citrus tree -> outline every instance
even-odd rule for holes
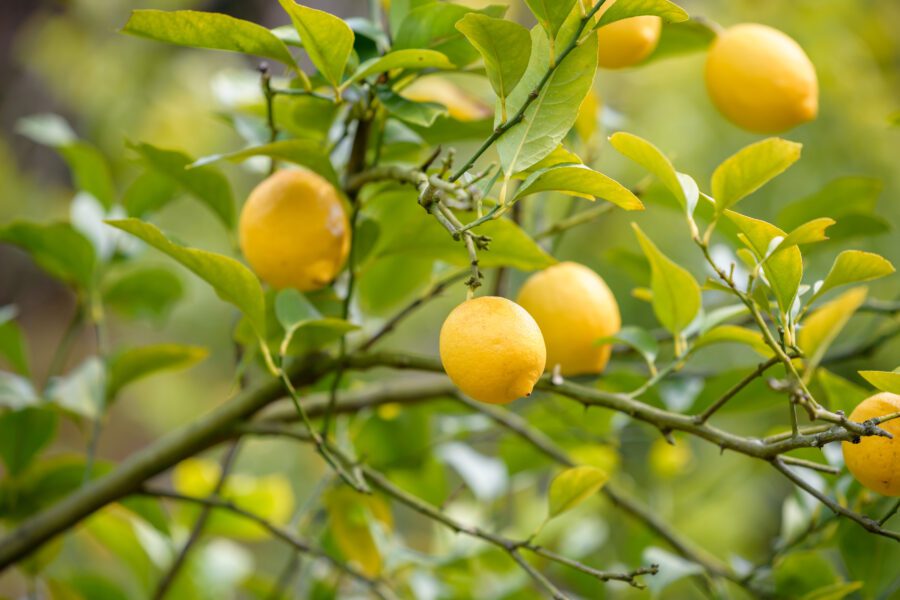
[[[77,311],[43,384],[32,376],[15,305],[0,311],[0,353],[10,370],[0,373],[0,519],[0,570],[17,569],[40,598],[184,597],[587,598],[669,594],[673,597],[887,598],[898,592],[898,534],[890,522],[900,503],[900,371],[867,370],[854,382],[832,371],[843,361],[872,352],[897,334],[897,303],[868,297],[867,283],[895,272],[888,259],[853,248],[821,260],[825,240],[856,237],[873,223],[874,198],[857,179],[836,180],[808,199],[787,203],[776,224],[754,217],[753,193],[800,160],[801,143],[763,136],[720,162],[707,183],[677,169],[677,161],[643,137],[601,122],[596,71],[639,66],[678,54],[705,52],[708,96],[726,119],[755,134],[775,135],[817,118],[819,94],[815,68],[797,42],[776,29],[753,23],[724,27],[694,18],[670,0],[528,0],[530,29],[505,16],[505,7],[472,8],[435,0],[373,2],[371,18],[346,20],[288,0],[279,0],[288,24],[274,29],[210,12],[134,10],[121,32],[170,44],[243,53],[259,59],[251,89],[220,115],[247,143],[202,158],[139,141],[128,141],[138,168],[126,182],[113,178],[105,156],[56,116],[35,116],[20,123],[19,132],[60,152],[77,189],[68,222],[13,221],[0,227],[0,241],[19,247],[77,298]],[[176,265],[232,307],[234,319],[213,323],[233,340],[234,381],[215,407],[115,464],[96,458],[97,445],[122,390],[160,371],[192,367],[211,349],[174,340],[136,345],[118,343],[115,327],[130,320],[159,319],[184,298]],[[756,554],[740,555],[714,519],[709,533],[728,553],[709,551],[682,533],[648,486],[695,466],[712,469],[730,456],[729,475],[745,478],[767,470],[792,486],[777,496],[765,485],[748,501],[781,523]],[[631,295],[651,309],[658,326],[639,326],[595,269],[555,258],[563,235],[573,229],[642,211],[665,213],[679,250],[673,253],[634,221],[617,260],[635,275]],[[182,231],[176,238],[157,224],[161,210],[182,198],[200,203],[224,231],[211,251]],[[276,443],[279,455],[294,457],[275,471],[232,472],[243,448]],[[74,570],[98,546],[133,574],[125,583]],[[62,422],[77,424],[86,450],[77,456],[46,454]],[[713,504],[730,502],[722,470],[688,509],[700,520]],[[857,313],[879,324],[859,346],[830,351]],[[96,334],[95,350],[66,370],[69,335],[84,328]],[[222,164],[239,163],[257,179],[245,201],[237,202]],[[450,303],[439,331],[415,317],[440,299]],[[494,107],[476,101],[458,78],[493,92]],[[256,568],[246,568],[234,542],[255,550]],[[597,170],[599,155],[621,157],[611,169]],[[776,415],[774,422],[752,418],[759,408]],[[405,344],[390,344],[406,328]]]

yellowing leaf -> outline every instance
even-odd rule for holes
[[[761,187],[770,180],[784,171],[800,158],[802,145],[778,138],[770,138],[745,147],[724,161],[713,173],[711,184],[712,194],[716,202],[716,212],[720,214]]]
[[[552,481],[549,491],[549,503],[548,518],[553,518],[573,508],[601,489],[609,478],[604,471],[592,466],[578,466],[566,470],[561,473]]]
[[[515,201],[530,194],[546,191],[557,191],[591,199],[599,198],[610,202],[626,210],[643,210],[644,205],[630,190],[615,180],[584,165],[577,165],[567,164],[550,167],[533,173],[523,182],[515,196]]]
[[[347,487],[333,489],[327,496],[325,502],[327,508],[331,532],[339,548],[346,558],[357,564],[366,575],[373,577],[380,575],[383,565],[383,560],[371,529],[373,521],[377,520],[389,532],[393,525],[389,508],[382,498],[375,496],[363,496]]]
[[[844,285],[873,280],[892,274],[895,270],[892,264],[886,259],[877,254],[855,250],[847,250],[838,255],[824,281],[816,290],[811,302],[831,289]]]
[[[679,179],[678,174],[671,162],[657,147],[648,141],[633,134],[622,132],[618,132],[609,137],[610,143],[617,151],[638,164],[657,177],[660,181],[676,198],[680,204],[685,205],[687,200],[685,192]]]
[[[814,369],[821,361],[825,353],[851,317],[863,303],[867,295],[867,289],[863,287],[857,287],[848,291],[817,309],[804,319],[798,334],[798,344],[806,356],[807,360],[807,369]]]
[[[397,69],[420,70],[432,68],[434,69],[451,70],[455,68],[445,55],[437,51],[424,49],[405,49],[391,52],[379,57],[373,58],[361,64],[343,85],[361,80],[372,75],[386,72]]]
[[[753,330],[735,325],[726,325],[728,324],[715,327],[699,336],[694,343],[694,348],[698,349],[716,344],[727,343],[737,343],[749,346],[760,355],[768,358],[773,354],[771,349],[765,342],[762,334],[758,331]]]
[[[825,234],[826,229],[835,224],[834,220],[830,218],[818,218],[803,224],[793,230],[781,241],[773,252],[779,252],[795,246],[819,242],[829,239]]]
[[[879,371],[859,371],[859,374],[875,387],[880,390],[896,394],[900,394],[900,372],[895,371],[891,372]]]

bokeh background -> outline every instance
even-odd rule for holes
[[[80,136],[97,145],[110,160],[117,181],[129,182],[138,172],[127,141],[143,141],[201,156],[240,147],[243,142],[221,116],[233,80],[256,64],[239,56],[167,46],[117,33],[133,7],[219,11],[274,27],[289,22],[275,0],[202,1],[198,0],[6,0],[0,4],[0,221],[66,219],[74,190],[65,164],[54,151],[16,133],[18,120],[39,113],[61,114]],[[821,88],[820,118],[783,136],[804,144],[802,161],[741,206],[752,215],[775,219],[786,204],[811,195],[836,177],[855,175],[877,178],[883,185],[876,214],[886,228],[830,244],[811,255],[808,270],[821,278],[837,251],[849,247],[873,250],[900,264],[900,238],[886,227],[900,225],[900,127],[889,125],[900,106],[900,4],[894,0],[682,0],[689,13],[725,25],[751,21],[772,25],[795,37],[816,64]],[[677,528],[721,558],[762,559],[782,526],[783,504],[791,489],[765,466],[690,440],[680,440],[678,452],[660,450],[653,431],[592,413],[586,426],[581,411],[548,398],[545,404],[524,402],[520,410],[558,439],[607,448],[622,480]],[[100,457],[114,461],[221,402],[234,388],[231,309],[202,284],[173,268],[184,286],[187,300],[163,317],[139,323],[111,322],[111,338],[126,345],[168,341],[209,346],[211,356],[189,372],[165,374],[133,386],[115,406],[99,447]],[[603,101],[603,127],[628,130],[653,141],[705,187],[716,164],[756,138],[733,127],[716,113],[704,92],[702,53],[659,61],[638,69],[599,74],[596,87]],[[424,441],[434,450],[447,440],[471,445],[484,461],[479,470],[502,469],[504,485],[496,495],[463,492],[463,507],[473,514],[533,526],[542,509],[538,488],[546,482],[526,470],[532,457],[481,431],[482,423],[457,432],[438,416],[423,412],[415,422],[446,431]],[[22,251],[0,244],[0,305],[18,306],[38,385],[75,306],[68,290],[42,273]],[[629,295],[641,277],[636,244],[628,224],[633,214],[613,213],[607,218],[569,233],[556,251],[557,258],[576,260],[594,268],[609,282],[620,301],[625,323],[653,327],[650,307]],[[601,564],[636,564],[650,539],[647,533],[597,502],[553,524],[563,546],[596,556]],[[238,472],[285,475],[299,507],[321,473],[318,461],[286,444],[253,442],[239,458]],[[176,202],[163,209],[156,222],[194,246],[225,252],[233,250],[221,226],[194,202]],[[637,220],[669,255],[706,277],[698,256],[674,212],[653,203]],[[742,397],[722,424],[739,431],[763,433],[785,421],[783,413],[761,385]],[[435,355],[438,327],[462,291],[433,303],[386,344]],[[208,552],[246,571],[272,576],[287,558],[281,547],[265,545]],[[661,390],[659,402],[670,403],[723,389],[729,379],[683,378]],[[876,353],[836,366],[836,372],[854,382],[857,368],[893,370],[900,348],[896,340]],[[607,143],[598,145],[597,166],[627,184],[637,183],[641,173],[615,157]],[[99,569],[91,563],[109,551],[96,546],[83,556],[70,546],[50,569]],[[701,353],[692,368],[700,372],[749,364],[747,354]],[[309,0],[305,3],[344,16],[367,16],[366,1]],[[84,450],[83,431],[65,423],[50,454]],[[260,176],[238,166],[225,166],[238,198],[243,198]],[[448,467],[434,481],[436,499],[456,488],[467,477]],[[872,332],[876,321],[860,316],[838,347],[849,347]],[[18,574],[0,574],[0,597],[18,597],[26,584]],[[871,297],[896,299],[900,284],[896,277],[871,285]],[[702,589],[688,580],[667,589],[667,598],[703,597]],[[69,368],[94,349],[88,333],[77,338]],[[106,578],[128,582],[127,568],[110,561],[99,568]],[[416,444],[395,434],[372,432],[376,444]],[[527,24],[527,9],[512,0],[511,13]],[[614,586],[593,593],[626,596],[632,592]],[[900,578],[887,591],[900,595]],[[477,597],[529,597],[494,595],[487,589]],[[476,96],[490,90],[466,86]],[[522,282],[523,274],[513,274],[513,287]]]

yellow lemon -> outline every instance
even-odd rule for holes
[[[466,122],[480,120],[488,118],[493,114],[493,109],[469,94],[457,85],[449,80],[438,76],[430,76],[417,79],[400,92],[403,97],[414,102],[432,102],[440,104],[447,108],[449,116],[457,120]]]
[[[479,297],[465,302],[454,309],[444,322],[440,334],[440,355],[445,371],[453,382],[466,394],[479,401],[494,404],[504,404],[530,394],[544,370],[546,358],[544,341],[537,323],[525,309],[510,300],[499,297]]]
[[[866,436],[861,438],[859,443],[843,442],[843,454],[847,467],[856,480],[869,489],[885,496],[900,496],[900,418],[882,423],[880,427],[893,435],[893,439],[879,436]],[[861,402],[849,416],[852,421],[861,422],[900,411],[900,395],[883,392],[874,395]]]
[[[604,26],[598,29],[598,63],[601,68],[616,69],[632,66],[647,58],[655,49],[659,41],[662,25],[661,17],[650,15],[643,15],[619,20]],[[599,12],[601,16],[615,2],[606,2]]]
[[[686,442],[681,440],[673,446],[663,438],[659,438],[651,445],[648,458],[651,469],[657,475],[663,478],[672,478],[684,473],[689,467],[693,459],[693,455],[690,448]]]
[[[537,321],[547,346],[548,364],[551,368],[560,365],[562,375],[593,374],[603,372],[611,353],[610,345],[596,346],[596,340],[617,333],[621,326],[621,319],[616,299],[602,278],[585,266],[571,262],[563,262],[531,276],[521,289],[517,300]]]
[[[757,133],[777,133],[814,119],[818,111],[818,84],[814,66],[801,47],[792,38],[773,28],[757,24],[742,24],[730,28],[719,35],[710,48],[706,62],[705,75],[708,92],[714,104],[725,117],[742,128]]]
[[[314,173],[286,168],[277,172],[260,183],[251,193],[241,212],[239,227],[240,246],[244,255],[257,275],[275,288],[293,288],[303,291],[316,290],[329,284],[339,273],[347,257],[350,242],[349,223],[337,190],[326,180]]]

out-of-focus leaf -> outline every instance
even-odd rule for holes
[[[877,254],[855,250],[847,250],[838,255],[824,281],[814,289],[814,294],[810,301],[810,303],[831,289],[849,284],[874,280],[894,273],[895,269],[889,261]]]
[[[659,594],[670,585],[686,577],[703,574],[702,566],[663,549],[651,546],[645,549],[642,556],[642,561],[646,564],[654,564],[659,565],[659,574],[646,579],[647,586],[653,594]]]
[[[390,512],[383,499],[377,496],[363,496],[346,487],[340,487],[332,490],[325,499],[331,532],[337,545],[347,559],[357,564],[367,576],[376,577],[382,572],[383,560],[371,530],[372,523],[377,520],[387,529],[391,529]]]
[[[578,466],[566,470],[559,474],[551,483],[548,494],[548,518],[553,518],[573,508],[600,490],[608,480],[608,476],[604,471],[592,466]]]
[[[57,413],[49,408],[26,407],[20,410],[14,410],[0,413],[0,457],[5,465],[8,475],[14,478],[27,469],[37,454],[52,440],[56,430],[57,420]]]
[[[456,67],[463,67],[475,61],[479,56],[478,52],[455,27],[456,23],[471,12],[478,12],[494,17],[501,17],[507,8],[503,6],[490,6],[480,11],[455,4],[440,2],[423,3],[414,0],[415,7],[411,6],[408,0],[400,0],[411,7],[394,36],[394,50],[411,49],[430,49],[443,53]]]
[[[79,594],[81,598],[89,598],[99,600],[129,600],[128,593],[116,582],[107,575],[99,571],[78,570],[68,575],[65,581]]]
[[[865,300],[868,290],[864,287],[858,287],[850,290],[819,308],[807,316],[803,321],[798,334],[798,344],[806,357],[807,369],[813,369],[817,367],[828,349],[853,315]]]
[[[28,355],[25,338],[19,325],[15,320],[17,311],[15,306],[11,305],[0,307],[0,357],[5,358],[12,368],[19,373],[26,376],[29,374]]]
[[[823,397],[828,402],[824,404],[833,411],[842,410],[847,414],[851,413],[859,403],[872,394],[869,390],[822,368],[817,368],[815,375],[815,382],[821,387],[824,394],[816,394],[816,398]]]
[[[143,217],[162,208],[174,198],[177,186],[173,180],[153,170],[149,169],[140,174],[126,189],[124,193],[122,203],[126,210],[128,215],[134,217]]]
[[[281,325],[285,330],[289,330],[295,327],[302,322],[321,318],[321,314],[316,308],[303,294],[296,290],[292,289],[286,289],[279,292],[276,297],[274,306],[276,317]]]
[[[853,582],[840,582],[824,586],[809,592],[803,596],[800,600],[841,600],[860,590],[864,587],[864,582],[859,581]]]
[[[524,114],[524,121],[508,130],[496,144],[504,172],[510,175],[529,168],[555,150],[574,124],[582,101],[592,89],[597,63],[597,36],[590,36],[567,56],[554,71],[541,90],[537,98],[531,102]],[[519,83],[508,98],[507,107],[509,114],[516,114],[529,100],[529,96],[543,78],[549,68],[550,52],[548,38],[538,26],[532,29],[532,51],[527,70]],[[496,116],[495,125],[499,125],[500,115]]]
[[[284,43],[269,30],[255,23],[235,18],[224,14],[186,10],[168,11],[141,9],[133,10],[129,19],[121,31],[129,34],[178,45],[236,52],[272,59],[296,69],[296,64],[290,52]]]
[[[610,202],[626,210],[643,210],[644,205],[630,190],[618,182],[607,176],[583,165],[558,165],[534,172],[525,180],[516,193],[514,200],[536,193],[547,191],[557,191],[591,199],[599,198]]]
[[[393,51],[379,57],[373,58],[359,65],[357,69],[347,80],[344,85],[364,79],[369,76],[397,69],[416,70],[429,69],[452,70],[454,66],[443,53],[432,50],[420,49],[406,49]]]
[[[531,50],[531,36],[528,30],[513,21],[498,19],[477,13],[470,13],[456,23],[456,27],[482,55],[488,78],[494,91],[503,103],[518,83],[526,71]]]
[[[851,579],[865,582],[865,586],[859,595],[866,600],[891,597],[884,592],[893,593],[896,588],[898,574],[893,565],[900,564],[900,545],[894,540],[871,535],[855,523],[841,519],[838,525],[836,540],[840,555]]]
[[[337,187],[338,179],[330,160],[326,149],[318,142],[306,139],[288,139],[252,147],[233,152],[208,156],[197,160],[187,167],[191,170],[223,160],[228,160],[234,162],[240,162],[255,156],[266,156],[300,165],[320,175]]]
[[[660,39],[653,53],[645,60],[643,64],[676,56],[705,51],[716,37],[715,31],[708,24],[693,20],[688,20],[680,22],[664,24],[661,30]]]
[[[181,280],[167,269],[160,267],[143,267],[131,271],[113,281],[103,292],[104,304],[129,317],[146,317],[159,319],[167,315],[171,308],[184,295]]]
[[[185,369],[205,359],[208,354],[208,350],[202,347],[173,344],[159,344],[128,349],[116,355],[110,360],[108,368],[107,399],[113,399],[123,387],[135,381],[163,370]]]
[[[689,14],[677,5],[667,0],[618,0],[604,12],[602,16],[595,26],[597,28],[619,20],[642,15],[653,15],[661,17],[665,22],[679,22],[689,20]]]
[[[860,371],[859,374],[875,387],[879,390],[896,394],[900,394],[900,372],[896,371],[891,372],[881,371]]]
[[[546,31],[548,36],[555,38],[560,29],[572,11],[578,0],[525,0],[538,22]]]
[[[579,165],[583,164],[582,159],[576,154],[567,149],[562,145],[560,145],[540,161],[528,168],[515,174],[514,178],[526,179],[529,175],[548,168],[563,165]]]
[[[727,159],[717,167],[713,174],[711,184],[712,194],[716,202],[716,210],[719,215],[736,204],[741,200],[787,169],[800,158],[802,145],[778,138],[770,138],[745,147]]]
[[[698,337],[694,343],[694,348],[698,349],[716,344],[727,343],[736,343],[746,345],[750,347],[760,355],[767,358],[773,355],[771,348],[765,342],[761,332],[734,325],[720,325],[709,330]]]
[[[12,223],[0,228],[0,241],[15,245],[29,253],[35,262],[52,276],[68,283],[76,284],[87,290],[92,287],[96,257],[91,242],[67,223],[57,223],[43,224],[22,221]]]
[[[380,101],[391,115],[404,122],[423,127],[430,127],[438,117],[447,114],[447,109],[444,105],[433,102],[416,102],[409,100],[387,88],[379,87],[376,92]]]
[[[187,155],[177,151],[158,148],[145,143],[139,143],[131,146],[142,158],[148,167],[169,178],[213,211],[230,230],[235,224],[235,210],[234,201],[230,185],[224,175],[218,170],[210,166],[206,166],[189,170],[185,169],[194,161]]]
[[[283,9],[287,12],[300,36],[304,48],[307,52],[311,61],[322,75],[332,86],[337,87],[340,83],[353,47],[354,34],[350,27],[341,19],[329,13],[297,4],[294,0],[279,0]]]
[[[806,594],[837,582],[839,578],[834,566],[825,556],[815,551],[802,551],[789,554],[778,561],[774,567],[774,575],[776,592],[779,597],[790,598],[801,598]]]
[[[597,345],[616,343],[624,344],[632,348],[640,354],[649,365],[654,365],[659,351],[659,346],[657,341],[650,332],[642,328],[634,326],[625,326],[617,334],[599,339],[594,343]]]
[[[497,499],[507,491],[509,483],[508,471],[505,463],[500,459],[482,454],[477,451],[470,446],[461,442],[451,442],[441,445],[438,451],[439,458],[454,469],[479,501],[486,502]]]
[[[167,239],[159,229],[152,225],[135,219],[125,219],[107,222],[111,225],[132,234],[176,260],[212,286],[220,298],[238,307],[248,319],[259,337],[264,340],[266,329],[265,301],[261,285],[255,275],[245,266],[232,258],[206,251],[184,247],[176,244]]]
[[[128,512],[114,504],[87,518],[83,521],[84,532],[112,553],[118,560],[127,565],[131,572],[131,576],[137,581],[142,589],[148,592],[156,579],[154,565],[143,546],[134,527],[133,519]]]
[[[66,375],[52,379],[46,390],[47,399],[64,409],[77,415],[91,419],[98,419],[106,409],[106,370],[102,361],[97,357],[91,356]]]
[[[8,408],[14,410],[18,410],[39,403],[39,398],[32,384],[27,378],[11,373],[0,371],[0,408]]]
[[[651,279],[652,297],[654,312],[661,323],[674,334],[679,334],[694,320],[701,307],[701,293],[699,285],[689,272],[663,255],[655,245],[640,229],[636,224],[632,224],[634,230],[640,244],[651,265]]]
[[[316,340],[323,344],[339,338],[344,334],[357,329],[357,326],[345,320],[336,318],[323,318],[320,312],[297,290],[287,289],[279,292],[275,299],[274,309],[277,319],[286,332],[281,347],[281,353],[289,353],[294,336],[299,337],[300,332],[310,333],[312,337],[308,341]],[[306,349],[309,344],[301,344]],[[294,353],[299,353],[295,347]]]

